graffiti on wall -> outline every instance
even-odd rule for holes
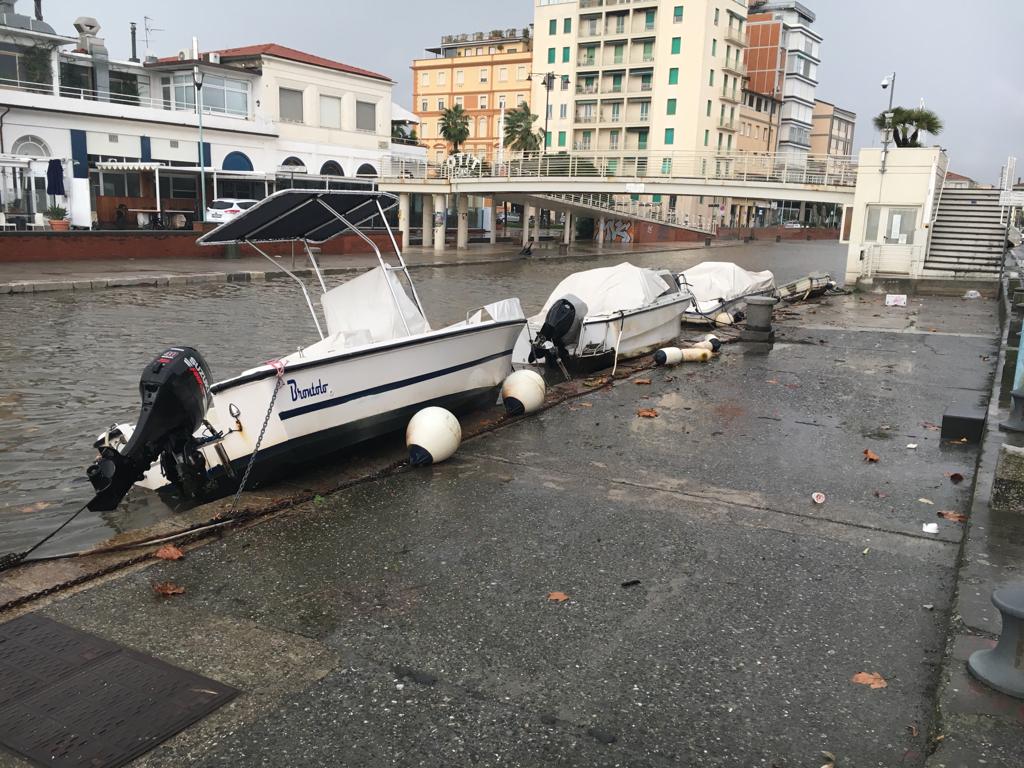
[[[617,241],[625,243],[629,243],[633,242],[633,222],[628,220],[606,220],[604,224],[603,239],[604,242],[613,242]]]

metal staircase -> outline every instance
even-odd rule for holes
[[[580,210],[585,215],[594,213],[608,217],[625,218],[646,221],[705,234],[714,235],[717,226],[711,217],[701,217],[696,221],[678,216],[675,210],[662,205],[622,199],[620,195],[592,193],[576,194],[568,193],[560,194],[537,194],[529,196],[538,202],[544,201],[561,206]]]
[[[984,279],[999,279],[1003,266],[1006,243],[1007,220],[1001,215],[998,189],[965,189],[943,188],[924,263],[922,277]]]

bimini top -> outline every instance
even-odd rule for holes
[[[395,196],[364,185],[353,189],[334,190],[289,189],[276,192],[231,220],[199,238],[197,242],[202,245],[219,245],[248,242],[264,242],[305,240],[311,243],[323,243],[380,215],[378,204],[385,212],[398,204]],[[347,223],[339,220],[339,214]]]

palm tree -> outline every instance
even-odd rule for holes
[[[922,147],[919,138],[920,132],[924,131],[932,135],[938,135],[944,127],[941,119],[933,111],[923,108],[912,108],[894,107],[892,119],[893,139],[897,147]],[[885,130],[888,126],[884,111],[873,119],[874,126],[879,130]]]
[[[534,122],[538,119],[538,115],[532,113],[527,103],[523,102],[517,107],[505,113],[504,143],[509,150],[526,152],[539,150],[542,140],[542,130],[534,128]]]
[[[439,126],[439,134],[452,145],[452,154],[458,154],[460,145],[469,137],[469,117],[461,105],[457,104],[444,111]]]

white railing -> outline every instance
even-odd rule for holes
[[[584,193],[586,194],[546,194],[537,196],[554,201],[562,202],[603,212],[611,215],[642,220],[689,229],[713,235],[717,232],[717,224],[713,217],[706,217],[700,214],[692,218],[687,214],[681,214],[675,209],[659,203],[636,201],[607,194]]]
[[[852,190],[856,183],[857,167],[854,158],[836,156],[726,152],[676,152],[630,149],[611,151],[593,151],[576,142],[572,153],[560,152],[506,153],[501,163],[484,160],[481,164],[460,174],[461,178],[501,178],[510,179],[527,177],[729,181],[746,183],[811,185]],[[389,159],[393,171],[382,174],[389,178],[446,179],[446,163],[411,161],[407,166],[402,158],[396,156]]]

